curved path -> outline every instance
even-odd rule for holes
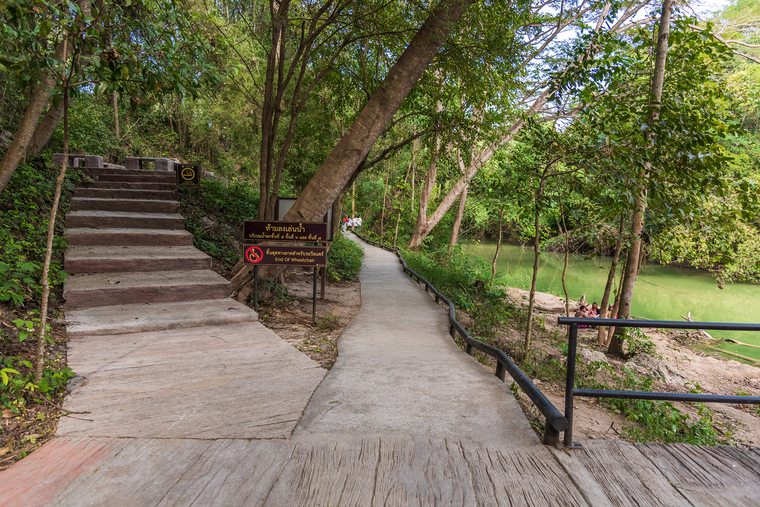
[[[363,269],[359,277],[361,282],[362,306],[359,312],[344,330],[338,342],[338,359],[315,393],[294,436],[344,432],[364,435],[385,434],[416,435],[447,439],[466,439],[474,442],[497,443],[514,449],[541,445],[507,386],[460,349],[449,336],[447,314],[421,287],[404,274],[395,254],[366,245]]]

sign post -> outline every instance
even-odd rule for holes
[[[250,244],[254,242],[267,241],[309,243],[327,242],[328,223],[310,223],[245,220],[244,225],[244,263],[253,264],[254,274],[254,309],[258,312],[258,266],[263,265],[290,266],[302,266],[313,267],[314,272],[313,289],[313,304],[312,321],[316,321],[316,293],[317,273],[318,267],[326,268],[328,246],[276,245]]]

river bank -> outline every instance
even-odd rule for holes
[[[580,372],[587,375],[591,370],[596,370],[595,379],[610,388],[616,388],[613,378],[627,370],[640,377],[651,376],[654,381],[652,390],[687,393],[697,390],[707,394],[760,396],[760,368],[724,358],[705,350],[705,338],[697,332],[682,332],[647,329],[642,330],[653,346],[648,359],[642,355],[625,360],[607,355],[598,345],[596,329],[579,329],[579,354],[581,358]],[[604,406],[604,401],[588,398],[577,398],[575,407],[574,426],[576,438],[617,439],[630,439],[631,433],[623,430],[626,425],[636,424],[624,417],[618,410]],[[745,445],[760,446],[760,414],[756,406],[712,403],[705,406],[713,412],[714,428],[724,439]],[[538,321],[544,323],[544,329],[534,341],[539,364],[551,365],[553,361],[564,362],[563,352],[567,334],[566,327],[557,325],[557,317],[564,315],[564,299],[548,293],[537,293],[536,301],[543,310],[537,310]],[[559,410],[564,411],[564,378],[553,378],[547,368],[539,368],[534,371],[533,380]],[[699,404],[673,403],[675,407],[695,422],[705,413]],[[508,297],[513,304],[527,306],[529,291],[516,288],[507,288]],[[511,347],[522,339],[521,329],[508,329],[501,338],[503,346]],[[523,403],[526,413],[538,423],[540,419],[535,409]],[[571,308],[576,308],[577,302],[571,300]]]
[[[643,266],[635,285],[632,313],[637,318],[652,320],[668,320],[681,321],[689,312],[695,321],[711,322],[757,322],[757,302],[760,298],[760,284],[744,283],[729,283],[720,288],[710,273],[693,269],[652,263]],[[587,301],[601,301],[610,265],[610,258],[570,255],[566,283],[570,299],[577,300],[585,294]],[[515,245],[503,245],[496,268],[498,284],[524,289],[529,289],[532,275],[533,253],[532,249]],[[564,294],[562,283],[562,272],[564,265],[564,254],[542,252],[537,283],[537,291],[559,295]],[[489,267],[495,250],[495,243],[468,241],[462,245],[467,252],[488,262]],[[716,346],[726,354],[743,356],[760,362],[760,348],[743,346],[727,342],[722,342]],[[753,345],[760,346],[760,333],[719,331],[712,334],[715,339],[730,339]]]

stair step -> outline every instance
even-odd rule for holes
[[[85,274],[71,276],[64,281],[65,310],[70,310],[104,306],[131,304],[194,301],[205,299],[226,299],[230,293],[230,282],[211,270],[196,270],[190,271],[169,271],[106,273]]]
[[[165,172],[143,171],[143,174],[116,174],[112,173],[106,174],[102,174],[97,176],[98,181],[119,182],[143,182],[166,183],[176,183],[176,176],[174,172]]]
[[[174,213],[179,211],[179,202],[174,200],[124,199],[74,197],[71,200],[70,210],[75,211],[95,210],[106,211],[123,211],[138,212],[161,213]]]
[[[176,186],[176,182],[170,183],[138,182],[108,181],[96,181],[96,182],[89,184],[87,188],[110,189],[128,189],[151,190],[174,190]]]
[[[159,305],[132,304],[128,305],[104,306],[72,311],[67,313],[67,334],[69,338],[100,335],[109,335],[159,331],[173,329],[184,329],[193,327],[226,325],[236,323],[258,321],[258,314],[248,307],[231,299],[218,299],[187,302],[164,303]]]
[[[125,246],[118,247],[108,246],[70,246],[65,253],[64,269],[68,273],[92,273],[149,271],[198,270],[211,268],[211,257],[192,246],[139,246],[135,247]]]
[[[121,168],[83,168],[83,173],[93,176],[98,176],[106,174],[133,175],[154,174],[165,175],[170,174],[174,176],[174,171],[159,171],[139,169],[127,169],[122,166]]]
[[[73,228],[66,230],[65,234],[71,246],[193,246],[193,238],[191,233],[183,229],[147,229],[125,228]]]
[[[73,211],[67,213],[65,223],[67,229],[76,228],[133,228],[156,229],[185,229],[184,220],[180,214],[173,214],[109,211]]]
[[[128,189],[115,189],[93,188],[86,188],[80,187],[75,189],[74,194],[74,198],[90,198],[113,199],[131,199],[154,200],[171,200],[175,199],[175,192],[167,190],[150,190]]]

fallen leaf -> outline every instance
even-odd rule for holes
[[[9,409],[6,409],[2,411],[2,418],[5,419],[11,418],[15,416],[16,415],[13,411]]]
[[[11,451],[10,450],[8,447],[2,447],[4,448],[0,448],[0,456],[1,456]]]
[[[117,284],[121,282],[118,280],[116,281],[108,280],[108,283],[113,284]]]

